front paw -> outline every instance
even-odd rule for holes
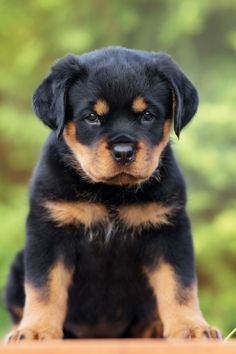
[[[23,341],[29,341],[36,340],[41,341],[45,340],[60,339],[62,338],[62,331],[49,329],[40,329],[36,327],[28,327],[24,328],[20,328],[11,332],[7,337],[6,340],[7,343],[11,343]]]
[[[176,325],[170,330],[166,333],[165,337],[169,339],[175,338],[186,339],[195,339],[222,340],[223,338],[221,333],[218,329],[211,326],[206,323],[206,324],[191,323],[188,322],[183,324],[183,323]]]

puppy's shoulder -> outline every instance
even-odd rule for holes
[[[71,156],[70,152],[67,148],[62,138],[57,138],[56,134],[53,132],[49,134],[49,135],[44,144],[42,149],[37,163],[33,172],[30,184],[30,198],[38,197],[42,198],[45,196],[60,198],[60,196],[67,196],[72,188],[73,184],[79,184],[78,175],[75,171],[70,163]]]

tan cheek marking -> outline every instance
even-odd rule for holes
[[[175,208],[174,206],[170,207],[165,206],[161,203],[150,202],[152,203],[147,203],[139,205],[133,205],[121,206],[118,210],[120,219],[125,223],[127,227],[137,227],[141,226],[144,228],[148,228],[154,226],[165,224],[169,224],[168,215],[169,217]]]
[[[73,272],[66,269],[60,260],[58,263],[54,265],[49,274],[48,282],[44,289],[40,288],[40,289],[35,288],[32,284],[28,283],[25,284],[26,301],[24,311],[23,318],[18,329],[29,329],[36,334],[45,333],[53,336],[60,337],[62,334],[62,328],[67,310],[68,289],[71,283]]]
[[[104,222],[108,220],[108,213],[106,207],[102,204],[98,203],[80,202],[63,202],[49,201],[45,203],[45,207],[48,209],[50,217],[56,222],[59,227],[66,225],[73,224],[82,224],[86,226],[84,227],[89,227],[99,222]]]
[[[163,129],[163,135],[162,139],[159,144],[154,147],[155,148],[150,148],[145,142],[141,141],[139,144],[139,149],[138,149],[136,161],[134,163],[134,168],[136,165],[139,170],[145,170],[149,176],[154,172],[158,165],[160,160],[161,155],[164,149],[168,143],[171,129],[172,123],[170,119],[169,119],[165,121]]]
[[[107,147],[107,142],[103,140],[99,142],[99,143],[92,147],[88,147],[82,144],[80,144],[76,138],[76,128],[74,122],[69,122],[66,126],[64,130],[64,138],[67,144],[73,153],[74,158],[71,162],[74,167],[79,170],[80,175],[85,179],[89,179],[91,181],[98,182],[103,177],[110,176],[113,172],[114,164],[112,160],[111,155]]]
[[[65,127],[64,132],[64,137],[67,144],[70,148],[71,150],[74,154],[77,160],[82,166],[83,168],[83,165],[87,165],[90,163],[91,159],[91,149],[88,147],[84,145],[80,144],[76,138],[76,128],[74,123],[73,122],[69,122]]]
[[[147,109],[147,104],[143,97],[139,96],[135,98],[132,104],[132,108],[135,113],[141,113]]]
[[[169,119],[165,121],[163,129],[163,137],[161,141],[154,149],[154,153],[159,157],[169,141],[170,132],[171,132],[172,123],[170,119]]]
[[[98,178],[101,179],[106,179],[106,177],[112,176],[114,172],[114,162],[111,155],[110,151],[109,151],[107,142],[104,138],[98,142],[98,143],[94,151],[93,170]]]
[[[96,114],[100,116],[106,115],[109,111],[109,106],[107,102],[103,99],[98,99],[94,105],[94,107],[93,107]]]
[[[202,315],[199,307],[196,282],[191,288],[182,288],[178,282],[174,271],[169,264],[162,262],[154,271],[150,272],[148,269],[144,269],[157,301],[159,314],[164,326],[164,335],[174,337],[191,327],[198,326],[199,324],[203,327],[206,323],[202,316]]]

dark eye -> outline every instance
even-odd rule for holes
[[[154,118],[155,119],[154,115],[153,115],[148,111],[147,111],[142,115],[141,120],[141,122],[144,123],[149,123],[153,122]]]
[[[86,122],[87,122],[92,125],[100,125],[101,123],[100,119],[99,118],[96,114],[92,113],[90,114],[85,118]]]

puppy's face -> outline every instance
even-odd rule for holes
[[[147,68],[144,63],[127,62],[123,61],[111,64],[105,63],[95,69],[87,68],[87,75],[83,81],[77,80],[70,89],[68,96],[68,109],[67,114],[68,120],[64,130],[64,138],[84,172],[92,181],[116,184],[130,184],[139,183],[148,179],[158,166],[161,154],[168,141],[171,127],[172,103],[171,87],[157,76],[153,79],[149,79],[146,72]]]
[[[68,65],[68,59],[55,65],[53,73],[45,80],[50,84],[51,94],[59,90],[57,98],[54,104],[54,110],[58,111],[57,122],[53,121],[53,111],[48,116],[51,127],[60,130],[66,143],[72,152],[75,160],[83,174],[91,181],[123,185],[140,183],[150,178],[158,166],[163,151],[169,140],[169,136],[173,119],[177,135],[186,122],[176,122],[180,119],[176,115],[180,108],[180,93],[167,77],[165,66],[157,68],[157,59],[153,54],[117,48],[111,48],[82,55],[84,56],[70,58],[70,65]],[[34,97],[35,111],[41,117],[39,102],[42,106],[42,97],[45,92],[41,93],[41,101],[37,98],[37,90]],[[167,64],[169,57],[163,56],[161,63]],[[61,113],[63,107],[63,124],[59,117]],[[65,88],[60,96],[60,84]],[[39,87],[38,91],[42,90],[44,83]],[[194,113],[192,108],[190,115]],[[64,86],[62,84],[64,76]]]

